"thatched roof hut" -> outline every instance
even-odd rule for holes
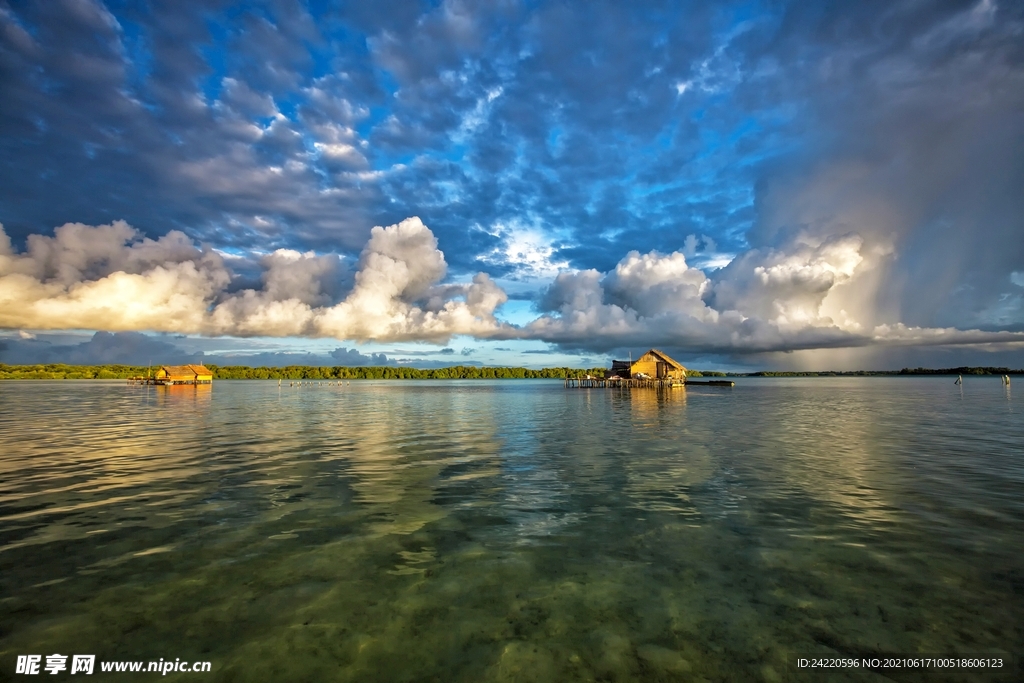
[[[669,379],[684,380],[686,376],[686,368],[663,352],[656,349],[651,349],[633,362],[613,360],[612,367],[608,372],[608,376],[617,376],[624,379],[636,378],[641,375],[656,379]]]
[[[206,368],[203,364],[197,365],[163,366],[155,373],[155,379],[159,382],[165,384],[205,384],[212,383],[212,371]]]

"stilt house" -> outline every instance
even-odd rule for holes
[[[663,352],[652,348],[633,362],[614,360],[611,367],[606,376],[617,376],[623,379],[634,379],[641,375],[654,379],[663,379],[686,380],[686,368]]]
[[[213,379],[211,370],[202,365],[184,365],[182,366],[162,366],[155,374],[155,379],[156,383],[169,385],[186,384],[211,384]]]

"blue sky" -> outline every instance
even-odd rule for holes
[[[321,2],[0,2],[0,362],[181,356],[260,361],[445,364],[596,365],[655,345],[696,367],[847,368],[1024,363],[1024,8],[1010,2],[719,3]]]

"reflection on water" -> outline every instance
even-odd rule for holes
[[[5,382],[0,391],[0,668],[11,673],[17,653],[94,652],[102,659],[210,659],[217,680],[823,680],[793,666],[797,653],[1024,653],[1024,561],[1019,558],[1024,426],[1008,387],[974,378],[962,389],[941,378],[743,380],[732,390],[704,387],[661,391],[565,390],[559,382],[360,382],[342,386],[278,387],[275,382],[219,382],[211,387],[131,387],[107,382]],[[904,674],[898,680],[1012,680],[1018,673]],[[877,680],[875,673],[839,672],[831,680]]]

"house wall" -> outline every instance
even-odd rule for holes
[[[640,373],[644,373],[652,377],[657,377],[657,362],[652,358],[648,360],[645,356],[633,364],[631,368],[631,373],[634,377]]]
[[[631,367],[631,372],[634,377],[639,373],[644,373],[653,378],[659,378],[658,365],[664,362],[653,354],[647,353],[640,357]],[[665,370],[661,376],[664,378],[669,378],[681,380],[685,379],[685,370],[675,368],[665,362]]]
[[[686,377],[686,372],[682,369],[670,368],[668,373],[668,377],[678,380],[684,380]]]

